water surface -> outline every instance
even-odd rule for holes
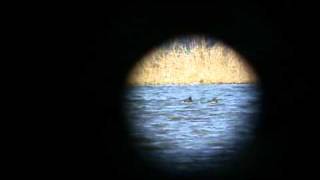
[[[164,169],[178,174],[190,173],[226,165],[229,160],[236,156],[247,143],[254,138],[254,133],[259,107],[259,89],[253,84],[220,84],[218,85],[191,85],[179,86],[175,85],[159,86],[137,86],[129,89],[126,99],[126,104],[129,120],[131,127],[131,135],[135,140],[136,147],[140,151],[142,156],[154,164]],[[217,97],[219,101],[216,105],[208,103],[213,97]],[[193,103],[185,103],[181,101],[187,98],[192,95]]]

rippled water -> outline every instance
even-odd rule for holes
[[[258,88],[253,84],[221,84],[217,85],[195,85],[177,86],[173,85],[167,86],[137,86],[130,89],[126,97],[126,102],[131,128],[131,136],[134,137],[136,146],[144,157],[160,167],[167,170],[177,173],[185,173],[199,171],[208,168],[218,167],[226,164],[248,142],[254,137],[253,131],[255,127],[258,110],[260,93]],[[216,105],[208,103],[213,97],[217,97],[219,101]],[[192,95],[193,103],[185,103],[181,101],[187,98]]]

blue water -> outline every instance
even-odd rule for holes
[[[144,158],[152,164],[163,170],[173,172],[179,174],[191,173],[204,170],[210,168],[225,166],[254,138],[254,129],[257,124],[257,119],[259,111],[259,102],[260,92],[258,88],[255,84],[220,84],[216,85],[192,85],[178,86],[174,85],[162,86],[140,86],[132,87],[128,92],[126,98],[126,104],[131,135],[135,141],[133,142],[143,158]],[[216,105],[208,103],[213,97],[217,97],[219,101]],[[192,103],[185,103],[181,101],[190,96],[194,99]]]

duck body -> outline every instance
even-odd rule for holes
[[[193,101],[192,102],[192,97],[190,95],[190,97],[182,101],[182,102],[187,103],[192,103]]]
[[[210,104],[217,104],[218,103],[218,99],[215,97],[211,100],[207,102]]]

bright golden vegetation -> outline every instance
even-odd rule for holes
[[[161,47],[153,51],[145,56],[135,67],[132,71],[128,79],[128,83],[132,85],[145,85],[168,84],[183,84],[206,83],[251,83],[256,82],[257,78],[252,69],[247,65],[245,60],[241,56],[231,49],[220,42],[216,42],[213,46],[208,46],[208,42],[203,38],[196,39],[193,39],[191,48],[188,48],[182,44],[177,42],[172,43],[168,48]]]

